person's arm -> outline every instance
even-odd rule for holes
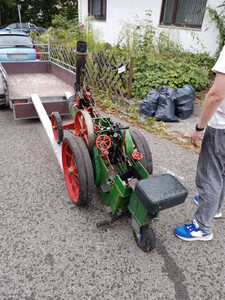
[[[207,125],[209,121],[225,97],[225,74],[223,73],[217,73],[216,76],[214,83],[204,99],[204,101],[198,124],[199,129],[200,128],[205,128]],[[191,135],[191,143],[196,147],[198,147],[198,142],[201,137],[202,137],[203,133],[203,131],[196,131],[195,129]]]

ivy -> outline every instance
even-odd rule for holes
[[[222,49],[225,44],[225,29],[224,31],[225,25],[225,1],[223,1],[223,3],[215,8],[216,9],[209,7],[209,6],[202,10],[202,12],[208,11],[211,21],[211,23],[214,23],[219,33],[217,39],[218,46],[217,55],[221,52]]]

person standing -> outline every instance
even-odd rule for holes
[[[174,230],[175,235],[179,238],[188,241],[200,240],[207,241],[211,240],[213,237],[213,220],[215,216],[221,215],[221,210],[225,194],[225,46],[224,46],[216,63],[212,69],[216,74],[215,80],[204,100],[199,120],[194,130],[191,135],[191,143],[198,148],[198,144],[204,133],[201,149],[197,165],[196,180],[196,184],[198,191],[198,206],[195,212],[193,222],[180,227],[176,227]]]

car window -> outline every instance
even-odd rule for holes
[[[15,35],[0,35],[0,47],[16,47],[17,45],[21,45],[29,47],[33,47],[33,45],[32,41],[29,37],[25,36]]]
[[[15,22],[14,24],[10,24],[6,27],[12,29],[17,29],[17,24]]]

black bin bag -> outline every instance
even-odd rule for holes
[[[163,86],[160,91],[160,95],[159,96],[157,109],[155,115],[155,117],[157,121],[174,122],[179,122],[178,118],[175,115],[175,90],[169,87],[165,86]]]
[[[187,84],[176,90],[175,93],[176,100],[175,101],[175,113],[177,117],[183,120],[189,118],[192,113],[193,113],[194,107],[194,96],[195,92],[194,88],[190,85]]]
[[[140,116],[143,118],[153,117],[155,114],[157,107],[158,103],[159,95],[161,88],[157,88],[153,90],[149,91],[143,101],[141,102],[140,109]]]

